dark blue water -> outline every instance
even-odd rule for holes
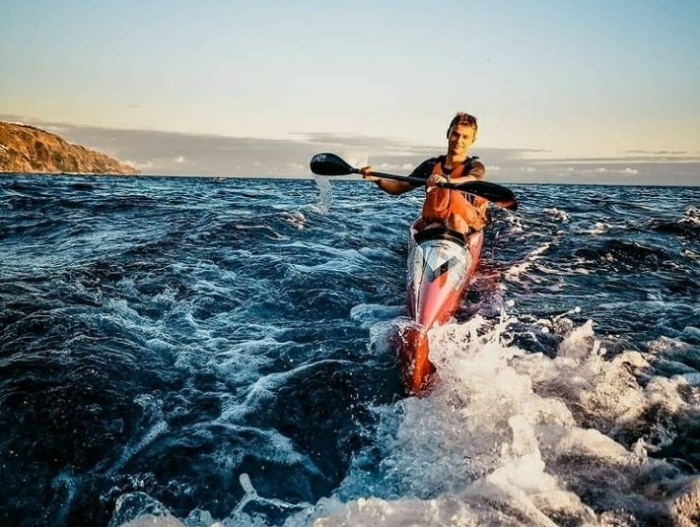
[[[442,386],[425,399],[403,397],[389,336],[403,318],[406,230],[420,208],[420,192],[393,198],[362,182],[250,179],[3,176],[0,180],[0,517],[1,525],[119,525],[145,514],[172,515],[189,525],[308,525],[322,517],[321,525],[407,524],[491,523],[513,525],[584,524],[661,525],[687,517],[700,496],[700,285],[700,188],[514,185],[522,205],[517,214],[494,209],[481,264],[468,300],[455,322],[436,331],[434,346]]]

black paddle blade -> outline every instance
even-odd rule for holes
[[[310,168],[313,173],[318,175],[331,176],[349,175],[358,171],[337,155],[330,153],[321,153],[315,155],[310,162]]]
[[[515,211],[518,207],[517,200],[513,191],[501,185],[495,183],[484,181],[472,181],[460,184],[454,186],[460,190],[479,196],[504,208]]]

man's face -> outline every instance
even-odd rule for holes
[[[472,127],[465,125],[456,125],[451,128],[448,137],[448,153],[451,155],[457,155],[464,154],[475,141],[476,130]]]

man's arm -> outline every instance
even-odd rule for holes
[[[485,178],[485,166],[479,159],[473,159],[471,165],[470,170],[465,176],[473,177],[477,180],[481,180]]]
[[[422,185],[413,183],[379,178],[372,175],[372,167],[369,166],[359,169],[364,179],[375,182],[383,191],[393,195],[400,195]],[[429,159],[420,164],[411,172],[410,177],[415,177],[427,180],[431,173],[435,160]]]
[[[409,191],[416,187],[414,184],[408,182],[392,180],[378,178],[376,181],[377,185],[384,191],[390,194],[395,195],[399,195]]]

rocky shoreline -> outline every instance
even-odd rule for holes
[[[100,174],[137,175],[141,172],[129,165],[118,161],[102,153],[69,142],[57,135],[35,127],[27,125],[0,121],[0,173],[40,173],[63,174]]]

